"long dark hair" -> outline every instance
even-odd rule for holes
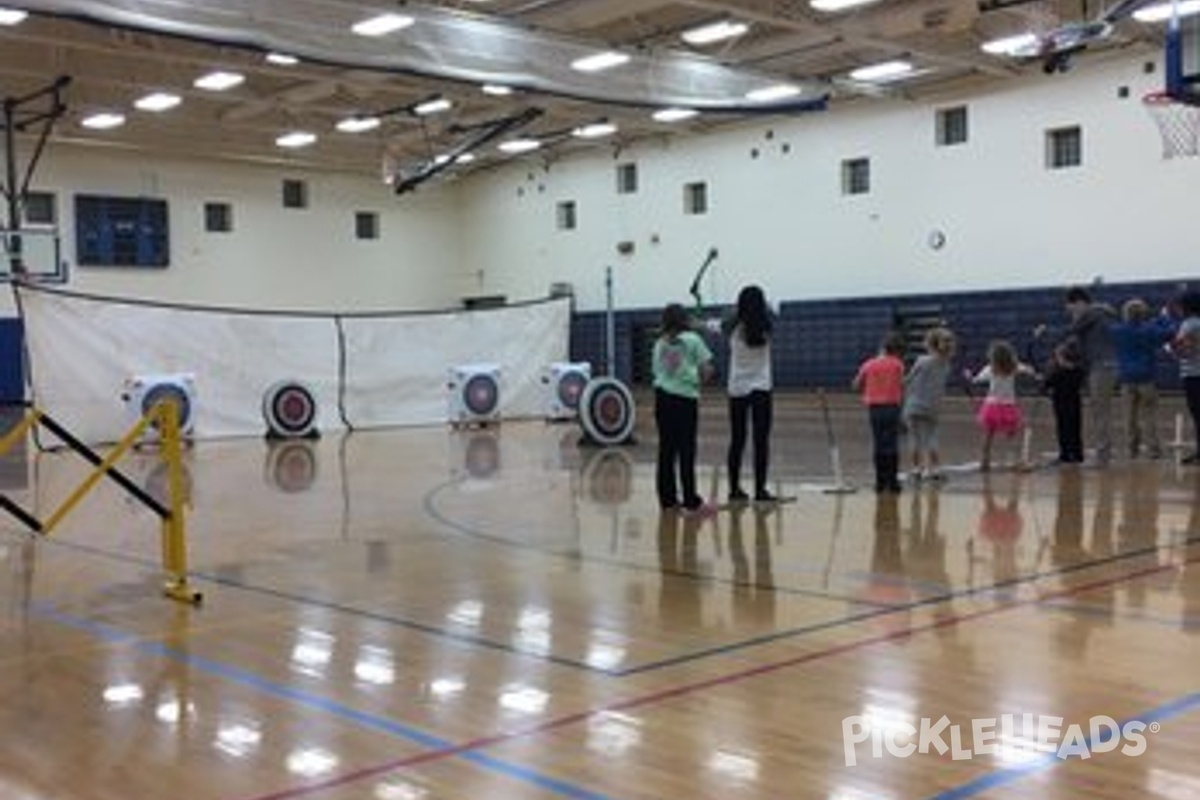
[[[741,290],[738,297],[734,325],[741,327],[743,339],[749,347],[761,347],[768,343],[773,327],[773,319],[762,289],[755,285],[748,285]]]

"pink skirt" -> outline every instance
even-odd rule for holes
[[[989,399],[984,401],[977,415],[977,420],[980,426],[987,432],[1004,434],[1010,436],[1015,435],[1021,428],[1023,420],[1020,407],[1011,403],[994,401]]]

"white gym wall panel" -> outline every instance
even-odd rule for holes
[[[457,275],[462,262],[456,218],[456,192],[452,187],[431,185],[418,196],[397,197],[378,177],[242,164],[190,161],[51,145],[40,163],[30,188],[56,193],[63,257],[71,264],[70,288],[82,292],[174,302],[288,310],[338,311],[448,308],[459,304]],[[162,270],[76,266],[74,199],[76,194],[163,198],[169,206],[170,265]],[[204,230],[204,203],[225,202],[232,207],[233,231],[212,233]],[[282,180],[303,180],[308,186],[308,208],[292,209],[282,207]],[[358,240],[355,236],[355,212],[378,213],[379,239]]]
[[[1081,61],[1066,75],[1034,74],[987,93],[915,102],[900,97],[837,104],[832,110],[763,121],[687,138],[664,139],[554,160],[540,156],[465,182],[462,212],[466,263],[486,264],[484,290],[517,298],[543,294],[552,280],[573,283],[580,311],[604,308],[604,267],[613,266],[618,307],[655,307],[671,300],[689,302],[687,288],[710,246],[721,252],[701,287],[706,302],[732,302],[744,282],[761,283],[775,299],[806,299],[1063,285],[1068,283],[1193,277],[1200,232],[1193,219],[1200,159],[1162,160],[1160,136],[1139,99],[1162,83],[1160,51],[1146,47]],[[1083,131],[1083,166],[1047,170],[1044,139],[1047,129],[1079,125]],[[967,105],[970,140],[961,146],[935,144],[936,110]],[[841,162],[859,156],[871,160],[871,192],[847,197],[841,193]],[[695,180],[708,183],[708,214],[683,214],[683,186]],[[638,193],[617,195],[615,167],[630,160],[638,166]],[[576,201],[578,227],[570,232],[555,228],[555,205],[563,201]],[[940,251],[928,247],[929,232],[943,230],[948,240]],[[633,241],[633,255],[617,254],[620,241]]]

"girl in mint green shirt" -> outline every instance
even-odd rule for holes
[[[659,438],[656,485],[660,508],[666,510],[679,508],[689,513],[711,513],[712,509],[696,491],[695,464],[697,446],[700,385],[713,375],[712,353],[702,336],[692,329],[691,319],[682,305],[673,302],[664,308],[662,322],[662,330],[654,345],[652,357],[652,368],[655,393],[655,420]]]

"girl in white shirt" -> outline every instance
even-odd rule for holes
[[[984,472],[990,469],[993,439],[998,433],[1010,438],[1023,428],[1023,414],[1017,402],[1016,380],[1018,375],[1037,375],[1032,368],[1018,360],[1014,349],[1007,341],[997,340],[990,344],[988,354],[988,364],[972,377],[972,383],[988,383],[987,394],[977,414],[977,420],[984,433],[980,467]]]
[[[747,501],[749,496],[740,485],[741,462],[745,447],[748,421],[752,432],[753,453],[754,499],[760,502],[771,502],[775,500],[767,488],[770,436],[773,412],[772,392],[773,388],[771,338],[773,330],[773,319],[762,289],[751,284],[740,291],[735,316],[726,322],[725,329],[729,339],[730,355],[727,384],[731,435],[727,456],[729,483],[729,500],[733,502]]]

